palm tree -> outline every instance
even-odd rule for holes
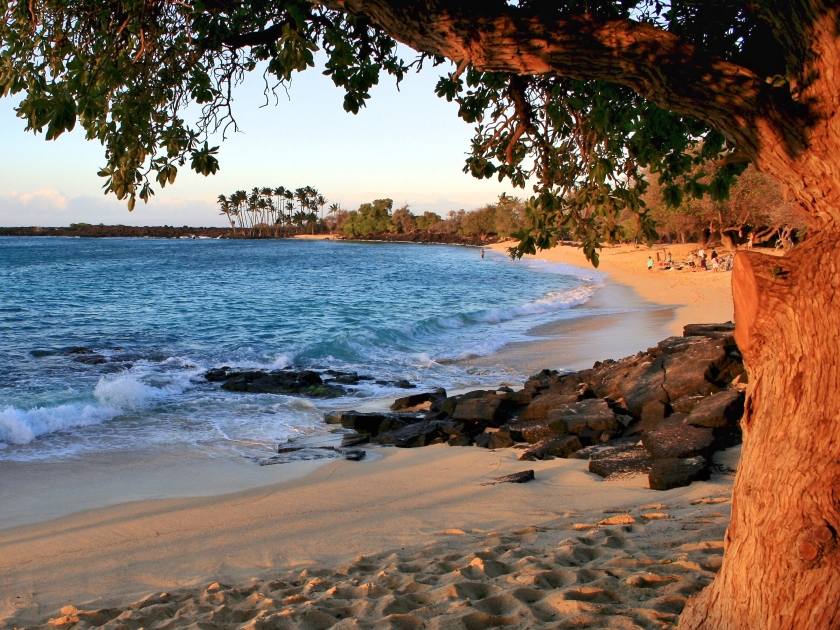
[[[267,206],[264,198],[260,197],[256,201],[254,208],[255,220],[255,230],[258,236],[261,236],[263,229],[266,224],[265,217]]]
[[[232,229],[234,233],[236,233],[235,226],[235,219],[232,212],[233,208],[232,204],[224,194],[220,194],[217,200],[220,206],[221,214],[225,215],[230,223]]]
[[[298,213],[304,215],[304,217],[310,203],[308,187],[304,188],[295,189],[294,196],[298,203],[299,210]],[[300,222],[296,221],[299,227],[305,222],[305,219]]]
[[[271,201],[273,194],[273,189],[269,187],[263,187],[260,192],[266,203],[264,204],[263,211],[262,223],[268,225],[269,223],[273,224],[273,217],[271,216],[273,211],[273,205]]]
[[[244,230],[246,226],[246,216],[244,212],[244,204],[247,199],[247,193],[243,190],[239,190],[232,194],[230,198],[231,203],[234,205],[234,213],[238,219],[240,224],[240,228]]]
[[[251,229],[252,235],[254,234],[256,225],[257,225],[258,203],[260,200],[260,190],[258,187],[254,187],[248,197],[248,210],[251,220]]]
[[[335,226],[337,213],[340,211],[341,207],[339,203],[332,203],[329,208],[328,215],[332,216],[333,220],[330,225],[330,233],[332,233],[332,228]]]
[[[288,204],[294,200],[295,198],[295,192],[290,189],[286,189],[285,196],[285,197],[287,201],[287,207],[288,209]],[[290,224],[291,222],[291,211],[288,216],[289,222]]]
[[[253,236],[263,236],[266,227],[265,235],[279,237],[282,229],[287,226],[295,228],[298,233],[309,227],[312,234],[318,229],[322,229],[326,223],[325,207],[329,201],[312,186],[306,186],[292,190],[283,186],[275,187],[253,187],[250,192],[238,190],[228,196],[220,194],[217,200],[222,214],[226,216],[235,235],[238,226],[244,234],[249,232]],[[335,203],[329,206],[329,214],[335,218],[341,209],[340,204]],[[288,231],[283,234],[288,237]]]
[[[286,204],[287,217],[285,218],[286,222],[290,227],[293,223],[294,203],[291,201],[287,201]]]
[[[315,202],[316,202],[320,209],[320,218],[323,219],[323,210],[328,200],[321,194],[317,194],[315,198]]]
[[[311,233],[313,236],[318,222],[318,215],[314,208],[316,207],[313,202],[312,210],[306,214],[307,223],[310,227]]]
[[[282,201],[285,197],[286,188],[282,186],[279,186],[274,189],[273,194],[277,197],[276,210],[278,214],[274,221],[275,225],[275,236],[279,235],[278,234],[279,225],[283,222],[282,219],[284,218],[283,211],[284,206]]]

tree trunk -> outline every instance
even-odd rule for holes
[[[743,425],[743,452],[733,492],[731,521],[726,535],[723,565],[713,584],[687,604],[678,626],[683,630],[818,629],[840,628],[840,393],[840,233],[826,230],[782,258],[743,250],[736,255],[732,281],[735,304],[736,335],[750,378]]]

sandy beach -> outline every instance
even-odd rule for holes
[[[710,580],[727,520],[731,477],[725,476],[664,493],[648,489],[643,478],[604,482],[587,472],[586,460],[528,462],[538,478],[529,484],[491,484],[496,477],[522,469],[515,450],[490,451],[442,445],[419,450],[381,449],[382,459],[358,463],[335,460],[302,478],[246,492],[214,497],[139,502],[84,512],[45,523],[0,531],[2,590],[1,612],[7,627],[40,624],[52,617],[52,625],[69,626],[75,616],[88,626],[153,627],[164,609],[177,614],[177,627],[204,620],[233,628],[252,620],[285,619],[294,626],[309,627],[305,620],[319,610],[320,628],[334,624],[337,601],[361,622],[387,622],[387,603],[395,613],[434,606],[435,615],[458,619],[481,608],[476,589],[500,595],[498,616],[527,614],[565,619],[623,609],[632,598],[635,617],[671,620],[686,596]],[[148,611],[127,604],[152,594],[156,608]],[[210,591],[218,591],[209,609],[197,603]],[[66,605],[91,612],[86,617],[67,610]]]
[[[649,490],[644,477],[605,481],[589,472],[586,460],[519,461],[517,449],[491,450],[440,445],[419,449],[376,448],[366,461],[310,462],[296,469],[273,466],[248,473],[231,466],[201,468],[175,458],[153,478],[124,483],[131,475],[104,465],[94,474],[66,475],[60,466],[45,462],[33,481],[23,466],[2,469],[4,510],[0,520],[0,627],[105,627],[117,629],[212,628],[431,628],[550,627],[660,628],[673,626],[688,597],[706,586],[719,566],[738,447],[723,454],[712,480],[664,492]],[[595,299],[655,305],[639,315],[595,323],[563,322],[532,332],[540,341],[516,345],[491,358],[521,367],[581,367],[671,334],[681,334],[683,324],[725,321],[733,317],[728,273],[646,271],[647,249],[605,248],[600,269],[610,280]],[[539,254],[547,261],[586,266],[579,249],[563,247]],[[494,483],[498,476],[533,468],[537,479],[527,484]],[[688,245],[669,248],[676,259],[687,254]]]
[[[624,245],[606,246],[601,250],[598,271],[604,272],[615,282],[631,287],[643,300],[674,308],[674,318],[667,326],[672,335],[681,335],[684,325],[692,323],[710,323],[732,321],[733,309],[731,291],[731,273],[693,270],[686,267],[682,270],[666,269],[656,266],[649,272],[646,265],[649,256],[656,262],[658,253],[664,260],[668,252],[676,263],[686,262],[690,253],[698,249],[697,244],[673,244],[669,245],[658,245],[652,248]],[[562,263],[584,268],[592,269],[591,263],[587,261],[581,248],[562,244],[550,250],[539,251],[535,258],[551,262]],[[514,242],[492,244],[491,249],[505,252]]]
[[[689,253],[697,248],[696,244],[676,245],[649,248],[630,245],[608,246],[601,250],[598,272],[606,275],[603,287],[595,293],[587,308],[606,310],[621,306],[622,313],[563,320],[533,329],[529,333],[535,341],[510,344],[492,356],[470,359],[469,363],[476,366],[518,365],[527,374],[541,369],[576,370],[590,368],[594,360],[618,359],[651,347],[667,336],[682,336],[684,325],[694,323],[718,323],[733,320],[733,308],[730,284],[731,272],[705,272],[689,270],[666,270],[655,266],[651,272],[647,270],[646,263],[649,255],[655,260],[658,251],[664,261],[666,250],[678,262],[687,260]],[[526,257],[548,262],[565,264],[586,272],[595,270],[577,246],[560,246]],[[489,245],[487,249],[506,254],[513,241]]]

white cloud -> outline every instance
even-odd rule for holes
[[[66,209],[68,199],[64,194],[57,190],[49,188],[42,189],[24,193],[13,191],[9,194],[0,196],[0,203],[7,205],[11,205],[17,203],[25,206],[34,208],[55,209],[62,210]]]
[[[220,216],[215,204],[202,199],[191,200],[187,199],[153,198],[150,204],[139,202],[133,212],[129,212],[125,204],[112,196],[89,196],[69,197],[56,189],[41,189],[27,192],[14,191],[0,195],[0,226],[12,227],[21,226],[61,227],[80,222],[111,225],[117,224],[147,226],[163,225],[222,226],[227,225]]]
[[[139,226],[186,225],[195,227],[210,226],[227,227],[227,222],[220,214],[215,199],[208,196],[189,198],[154,196],[147,205],[139,200],[133,212],[128,211],[125,203],[118,200],[112,195],[86,195],[70,197],[56,189],[46,188],[25,192],[0,193],[0,226],[12,227],[23,226],[62,227],[74,223]],[[329,203],[338,202],[346,209],[355,209],[362,203],[389,197],[393,199],[396,208],[408,203],[412,212],[419,215],[428,210],[445,217],[449,211],[463,209],[469,210],[495,201],[502,188],[486,192],[467,191],[442,195],[434,192],[394,189],[377,192],[373,190],[357,193],[332,195],[327,191]],[[507,190],[508,194],[520,192]]]

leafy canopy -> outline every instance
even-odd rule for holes
[[[237,127],[231,106],[231,90],[247,72],[263,69],[266,98],[287,85],[295,73],[314,67],[316,51],[326,58],[324,73],[345,92],[344,109],[358,114],[383,72],[401,81],[407,72],[429,62],[439,66],[446,60],[420,52],[409,64],[400,57],[396,41],[364,14],[353,14],[302,0],[14,0],[7,2],[0,28],[0,95],[23,95],[18,111],[30,130],[50,140],[80,124],[88,138],[104,145],[106,162],[100,172],[107,190],[134,207],[137,197],[147,202],[157,186],[172,184],[183,165],[207,176],[219,170],[218,147],[209,145],[209,134]],[[634,213],[647,240],[657,237],[643,198],[647,184],[643,171],[656,176],[667,204],[678,205],[685,196],[722,199],[747,163],[731,160],[733,151],[721,135],[700,122],[660,109],[626,87],[597,81],[581,81],[553,76],[521,76],[460,67],[439,80],[437,94],[459,105],[459,115],[476,128],[465,170],[478,178],[495,177],[519,187],[533,186],[534,194],[526,203],[528,227],[517,234],[522,243],[511,251],[517,256],[553,245],[562,232],[583,241],[587,256],[597,265],[597,247],[616,237],[621,211]],[[653,24],[716,56],[753,67],[773,79],[785,70],[773,39],[745,3],[728,0],[568,0],[564,2],[486,0],[512,11],[540,11],[561,16],[584,14],[603,20],[628,19]],[[700,164],[714,164],[712,176],[701,182],[695,175]],[[202,107],[197,120],[185,121],[183,112],[190,103]],[[464,24],[466,38],[475,25]],[[450,0],[463,9],[466,0]]]
[[[357,211],[351,211],[343,225],[343,231],[349,236],[362,236],[393,231],[395,227],[392,221],[391,212],[394,202],[390,199],[380,199],[370,203],[363,203]]]

